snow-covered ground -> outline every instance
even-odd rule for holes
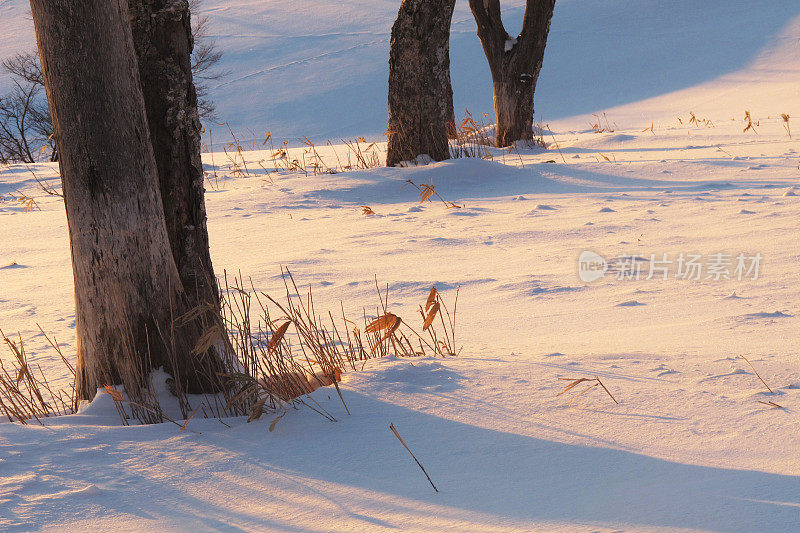
[[[391,310],[409,318],[434,283],[449,302],[460,286],[457,330],[459,358],[372,361],[362,372],[344,374],[342,393],[352,414],[348,417],[336,394],[320,388],[312,396],[339,419],[334,424],[307,410],[291,411],[269,432],[270,416],[257,423],[192,419],[187,433],[171,425],[122,428],[105,395],[84,414],[50,420],[45,427],[0,424],[0,530],[351,530],[793,531],[800,522],[800,434],[800,362],[797,358],[800,203],[800,145],[788,136],[781,113],[800,131],[800,8],[793,2],[772,1],[756,12],[752,2],[613,2],[562,0],[536,106],[553,117],[549,151],[493,151],[494,160],[463,159],[406,169],[375,169],[327,175],[264,174],[256,162],[270,166],[269,152],[247,152],[249,176],[233,175],[224,153],[204,154],[211,178],[207,195],[212,256],[217,272],[241,270],[260,290],[282,295],[281,264],[314,290],[317,310],[375,308],[374,278],[390,284]],[[205,2],[240,81],[226,87],[220,107],[238,120],[250,110],[238,127],[302,134],[356,135],[383,129],[385,44],[356,46],[365,39],[384,40],[397,2],[374,2],[374,9],[358,9],[355,3],[314,2],[319,14],[309,17],[298,2]],[[25,165],[0,170],[0,329],[20,333],[38,362],[62,376],[55,384],[67,386],[67,375],[36,329],[36,322],[74,350],[71,267],[62,201],[42,194]],[[318,91],[342,96],[363,80],[360,110],[348,124]],[[612,270],[592,283],[580,278],[577,258],[588,250],[611,262]],[[434,185],[443,198],[465,205],[452,210],[437,202],[420,205],[406,179]],[[597,388],[576,399],[560,378],[600,377],[620,404]],[[455,73],[456,92],[487,107],[481,74],[472,79]],[[441,491],[436,493],[387,426],[392,422]],[[20,191],[35,197],[42,211],[26,212],[8,198]],[[465,5],[458,5],[455,42],[471,34]],[[681,258],[700,255],[701,279],[687,279]],[[309,61],[308,42],[322,49],[355,51]],[[39,177],[56,177],[54,165],[31,166]],[[758,273],[737,271],[739,253],[749,269],[758,253]],[[252,98],[256,86],[286,100]],[[751,112],[756,131],[743,132],[745,109]],[[297,38],[294,46],[268,35],[279,31]],[[769,393],[742,356],[746,357],[775,393]],[[310,119],[302,101],[322,106]],[[454,61],[467,47],[454,43]]]

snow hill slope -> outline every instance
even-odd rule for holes
[[[479,531],[793,531],[800,520],[800,435],[800,364],[797,357],[800,295],[797,291],[800,151],[779,114],[788,113],[793,135],[800,115],[800,9],[788,2],[769,2],[769,8],[737,15],[740,2],[682,2],[658,9],[652,2],[602,2],[605,9],[584,13],[567,0],[559,2],[559,23],[599,19],[571,36],[578,50],[590,42],[612,62],[647,31],[669,61],[655,86],[650,76],[632,76],[616,91],[594,79],[571,89],[591,95],[572,116],[554,122],[550,150],[492,151],[493,160],[460,159],[417,168],[368,170],[319,175],[260,170],[258,160],[270,169],[270,153],[248,152],[248,176],[237,175],[222,153],[206,154],[212,256],[217,272],[243,270],[260,290],[281,295],[280,265],[289,266],[298,281],[314,288],[316,308],[337,310],[341,301],[352,316],[375,306],[374,277],[390,285],[391,309],[408,320],[434,283],[449,301],[460,286],[457,334],[464,351],[457,358],[374,361],[359,372],[345,374],[341,390],[352,414],[348,417],[334,392],[320,388],[312,396],[340,420],[334,424],[309,411],[291,411],[269,432],[270,415],[260,422],[192,420],[186,433],[173,426],[121,427],[106,394],[79,415],[48,421],[45,427],[0,424],[0,530],[82,530]],[[0,168],[0,325],[6,333],[20,331],[34,359],[66,386],[69,377],[36,330],[37,321],[74,352],[72,280],[62,200],[42,194],[25,165]],[[250,17],[278,5],[287,28],[333,25],[323,16],[301,19],[293,4],[251,2]],[[578,258],[584,250],[598,253],[617,269],[592,283],[578,277]],[[598,388],[576,398],[559,378],[601,378],[619,404]],[[429,184],[462,209],[420,202],[406,179]],[[340,24],[371,26],[379,9],[360,12],[339,6]],[[392,422],[440,488],[436,494],[390,430]],[[680,255],[700,255],[699,280],[678,276]],[[738,254],[761,257],[758,274],[736,275]],[[642,18],[627,27],[607,13],[623,13],[625,5]],[[329,165],[348,154],[346,146],[320,149]],[[607,109],[598,133],[581,112]],[[14,198],[32,195],[42,209],[27,213]],[[43,164],[30,167],[42,178],[55,178],[56,166]],[[720,65],[691,79],[686,72],[703,62]],[[640,278],[625,268],[625,255],[639,257]],[[744,110],[750,110],[755,130],[745,131]],[[732,35],[740,49],[724,56]],[[742,356],[746,357],[773,391],[769,392]],[[376,215],[362,215],[361,205],[370,205]],[[673,41],[680,56],[662,50]],[[225,4],[248,14],[242,2]]]

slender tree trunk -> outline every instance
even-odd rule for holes
[[[449,67],[449,48],[450,28],[455,0],[403,0],[391,32],[389,87],[388,97],[389,111],[389,127],[387,165],[392,167],[402,161],[413,160],[419,155],[426,154],[438,161],[450,158],[448,135],[455,132],[452,90]]]
[[[527,0],[522,32],[515,40],[509,36],[502,23],[499,0],[470,0],[470,6],[478,26],[478,34],[490,67],[493,80],[493,90],[497,127],[497,145],[501,147],[508,146],[518,140],[529,141],[533,139],[534,93],[542,65],[548,34],[556,0]]]
[[[91,399],[100,385],[122,382],[134,397],[142,383],[136,383],[149,368],[163,366],[190,389],[203,389],[202,364],[216,364],[211,352],[192,355],[203,329],[192,319],[179,328],[173,319],[189,309],[168,240],[153,151],[149,135],[129,20],[127,0],[30,0],[59,152],[59,159],[70,238],[75,285],[77,345],[77,399]]]
[[[200,153],[200,124],[197,107],[197,98],[191,72],[191,56],[193,44],[188,0],[128,0],[134,47],[136,52],[150,134],[158,173],[167,229],[173,255],[185,290],[193,303],[210,303],[218,307],[218,293],[210,256],[204,195],[204,177]]]

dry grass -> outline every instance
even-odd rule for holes
[[[751,114],[749,110],[746,110],[744,119],[745,125],[743,132],[751,131],[757,135],[757,132],[754,126],[760,126],[760,122],[755,122],[754,124]]]
[[[303,297],[287,269],[284,273],[284,298],[276,299],[246,284],[241,275],[230,280],[224,277],[220,315],[199,308],[176,320],[167,332],[160,332],[170,346],[176,340],[175,331],[189,321],[201,318],[204,332],[194,351],[200,355],[213,346],[223,361],[219,365],[199,367],[209,382],[216,383],[217,394],[191,395],[183,388],[184,376],[175,376],[167,382],[177,399],[183,425],[166,414],[145,365],[121,369],[116,380],[108,368],[105,392],[110,395],[124,426],[134,419],[142,423],[171,422],[184,431],[194,416],[219,418],[246,415],[253,421],[268,413],[284,413],[291,408],[307,407],[334,422],[334,417],[307,394],[319,387],[332,385],[337,391],[342,372],[359,370],[367,360],[382,357],[454,356],[458,353],[455,334],[458,290],[450,309],[436,288],[432,287],[424,304],[419,306],[419,327],[390,311],[388,286],[382,292],[376,283],[379,304],[372,320],[364,310],[361,329],[345,315],[343,303],[340,313],[317,314],[311,289]],[[74,413],[78,409],[74,384],[70,390],[53,390],[42,369],[29,363],[22,340],[15,341],[3,335],[3,340],[14,356],[6,366],[0,360],[0,411],[12,422],[42,421],[44,417]],[[48,339],[74,378],[75,370],[54,341]],[[134,350],[133,346],[126,340],[124,350]],[[129,339],[123,330],[123,339]]]
[[[571,382],[556,396],[560,396],[570,391],[580,384],[583,383],[589,383],[588,387],[574,396],[570,402],[570,405],[572,403],[580,397],[599,386],[607,393],[616,404],[619,403],[605,385],[601,381],[597,375],[593,378],[558,378],[559,380]]]
[[[433,183],[418,185],[409,178],[405,182],[417,189],[419,192],[420,203],[423,203],[427,201],[432,201],[434,197],[441,201],[446,208],[451,209],[453,208],[458,209],[463,208],[463,205],[456,204],[455,202],[448,201],[443,198],[435,188]]]
[[[743,356],[739,356],[746,361],[753,371],[758,378],[767,389],[769,392],[774,394],[774,392],[769,386],[763,379],[752,364],[746,357],[742,355]]]
[[[393,423],[390,423],[389,428],[403,446],[409,453],[420,468],[433,488],[435,492],[439,493],[438,489],[433,482],[425,469],[421,463],[413,453],[400,435]]]
[[[495,145],[490,133],[492,126],[486,123],[488,117],[485,113],[483,122],[477,122],[469,111],[465,109],[465,117],[456,129],[455,134],[450,140],[450,154],[451,158],[473,158],[492,159],[492,155],[487,148]]]
[[[234,278],[230,285],[225,277],[223,314],[230,340],[242,369],[229,377],[237,383],[235,395],[227,407],[241,407],[250,412],[250,419],[257,419],[267,411],[276,412],[300,405],[310,408],[331,420],[336,419],[306,394],[321,386],[333,385],[341,397],[338,387],[342,372],[359,370],[367,360],[386,356],[413,357],[426,355],[447,356],[456,355],[455,332],[457,292],[452,314],[435,288],[431,288],[425,308],[419,306],[422,317],[422,334],[418,333],[411,324],[389,311],[388,286],[383,294],[376,284],[380,304],[372,321],[363,313],[363,330],[345,315],[343,304],[340,314],[317,315],[312,290],[302,296],[290,272],[286,270],[284,274],[285,295],[280,301],[250,286],[246,290],[241,276]],[[439,327],[431,327],[437,317]]]
[[[39,364],[33,365],[29,362],[21,336],[15,341],[8,337],[0,329],[0,336],[13,356],[12,362],[4,364],[0,358],[0,411],[11,422],[26,424],[30,421],[40,422],[46,417],[73,413],[74,387],[71,391],[57,390],[53,389]],[[65,358],[64,363],[74,374],[74,370]]]
[[[705,118],[698,118],[693,111],[689,111],[689,118],[685,121],[681,117],[677,117],[677,119],[681,125],[687,124],[696,128],[713,128],[715,127],[714,123],[710,120]]]
[[[790,115],[784,113],[780,115],[780,116],[783,122],[784,127],[786,130],[790,140],[792,137],[790,126]]]
[[[594,132],[598,133],[609,132],[614,132],[617,127],[615,122],[613,127],[612,127],[605,112],[603,111],[602,116],[593,113],[592,116],[595,117],[595,122],[590,122],[590,126]]]
[[[34,198],[18,191],[17,194],[13,194],[0,195],[0,203],[7,203],[14,204],[18,207],[23,209],[26,212],[33,212],[34,210],[41,211],[41,208]]]
[[[385,160],[385,149],[376,142],[368,142],[362,137],[357,137],[353,140],[340,139],[343,150],[327,140],[324,153],[307,137],[299,138],[302,148],[290,148],[288,139],[276,145],[272,132],[266,132],[261,145],[257,146],[254,140],[250,145],[245,146],[227,123],[221,123],[226,129],[231,139],[222,146],[224,161],[217,167],[213,150],[213,135],[211,128],[207,130],[212,149],[209,150],[212,166],[212,172],[205,172],[206,178],[212,189],[220,190],[220,178],[231,177],[246,177],[263,176],[270,184],[274,184],[273,176],[290,173],[301,173],[305,175],[335,174],[348,171],[381,167]],[[247,151],[265,150],[269,152],[269,157],[256,160],[247,157]]]

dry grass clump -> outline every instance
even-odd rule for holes
[[[306,395],[320,386],[333,385],[341,397],[338,387],[342,372],[359,370],[366,360],[383,357],[449,356],[456,355],[455,324],[457,292],[452,314],[437,290],[432,287],[424,306],[420,306],[422,325],[420,334],[411,324],[389,311],[388,286],[383,292],[378,289],[379,303],[375,318],[370,320],[364,312],[362,329],[345,315],[343,304],[340,313],[317,314],[311,289],[302,297],[290,271],[284,272],[285,295],[281,302],[251,286],[246,291],[241,275],[229,285],[226,277],[223,313],[229,337],[242,368],[230,376],[236,384],[236,391],[227,407],[240,407],[250,412],[250,420],[259,418],[266,411],[275,412],[299,405],[307,407],[332,420],[333,416]]]
[[[34,198],[19,192],[16,195],[12,193],[13,194],[0,195],[0,203],[5,203],[16,204],[17,207],[23,208],[25,212],[32,212],[35,210],[41,211],[41,208]]]
[[[455,133],[450,140],[450,152],[451,158],[456,158],[475,157],[485,159],[493,159],[488,147],[494,146],[495,142],[491,134],[492,126],[486,123],[487,116],[484,112],[484,120],[481,122],[476,121],[469,110],[465,110],[465,117],[462,121],[459,126],[455,128]]]
[[[266,176],[267,181],[273,182],[273,175],[298,172],[307,175],[334,174],[348,171],[381,167],[385,160],[385,150],[378,143],[368,142],[362,137],[357,137],[353,140],[339,139],[345,148],[343,152],[328,140],[325,144],[324,152],[307,137],[299,139],[304,147],[296,149],[289,148],[289,141],[285,140],[276,145],[272,133],[267,131],[260,147],[253,141],[251,145],[245,147],[227,123],[221,123],[227,130],[231,140],[223,145],[225,160],[221,166],[233,177],[251,177],[257,174]],[[255,162],[260,171],[248,166],[245,152],[259,150],[268,150],[270,155]],[[211,151],[213,171],[205,175],[213,188],[219,189],[219,173]],[[208,133],[213,145],[213,135],[209,128]]]
[[[200,318],[204,332],[193,352],[201,354],[213,348],[220,356],[215,364],[199,365],[185,372],[201,372],[205,381],[212,384],[216,394],[192,395],[185,388],[186,375],[173,376],[166,381],[178,404],[183,425],[170,417],[161,404],[147,364],[120,369],[113,377],[110,370],[105,374],[107,384],[101,391],[110,395],[123,423],[127,426],[133,418],[141,423],[171,422],[184,430],[194,416],[219,418],[246,415],[253,421],[268,412],[279,413],[291,408],[306,407],[333,421],[334,417],[307,394],[322,386],[334,386],[337,391],[342,372],[359,370],[367,360],[382,357],[457,356],[455,330],[458,290],[451,311],[436,288],[432,287],[424,304],[419,306],[420,321],[417,327],[390,311],[388,285],[383,292],[376,286],[379,304],[372,319],[364,310],[361,329],[345,315],[343,303],[340,313],[317,313],[311,289],[302,297],[290,272],[286,269],[283,273],[285,296],[279,300],[255,289],[251,281],[247,287],[241,275],[230,280],[225,276],[219,312],[213,312],[204,305],[175,320],[168,331],[160,333],[168,346],[174,346],[177,331],[187,322]],[[0,359],[0,412],[11,422],[41,421],[45,417],[73,413],[77,410],[76,385],[67,390],[53,390],[41,367],[29,364],[22,340],[15,341],[1,335],[14,357],[4,365]],[[56,343],[47,338],[73,376],[77,373]],[[127,341],[125,349],[134,350]]]
[[[590,126],[594,132],[598,133],[609,132],[614,132],[616,128],[616,122],[613,128],[610,124],[607,116],[604,111],[601,118],[598,114],[592,113],[592,116],[595,117],[595,122],[590,122]]]
[[[15,341],[8,337],[0,329],[0,337],[13,355],[12,363],[4,364],[0,358],[0,412],[11,422],[19,422],[26,425],[31,419],[41,423],[41,419],[46,417],[74,413],[74,386],[71,391],[53,390],[40,365],[31,365],[28,359],[21,336]],[[74,375],[75,371],[71,364],[62,356],[65,365]],[[60,355],[60,351],[55,343],[51,343]]]
[[[686,118],[686,124],[693,126],[697,128],[714,128],[715,126],[713,122],[709,119],[705,118],[698,118],[694,112],[690,111],[688,120]],[[684,125],[684,121],[681,117],[677,117],[677,119],[681,125]]]

